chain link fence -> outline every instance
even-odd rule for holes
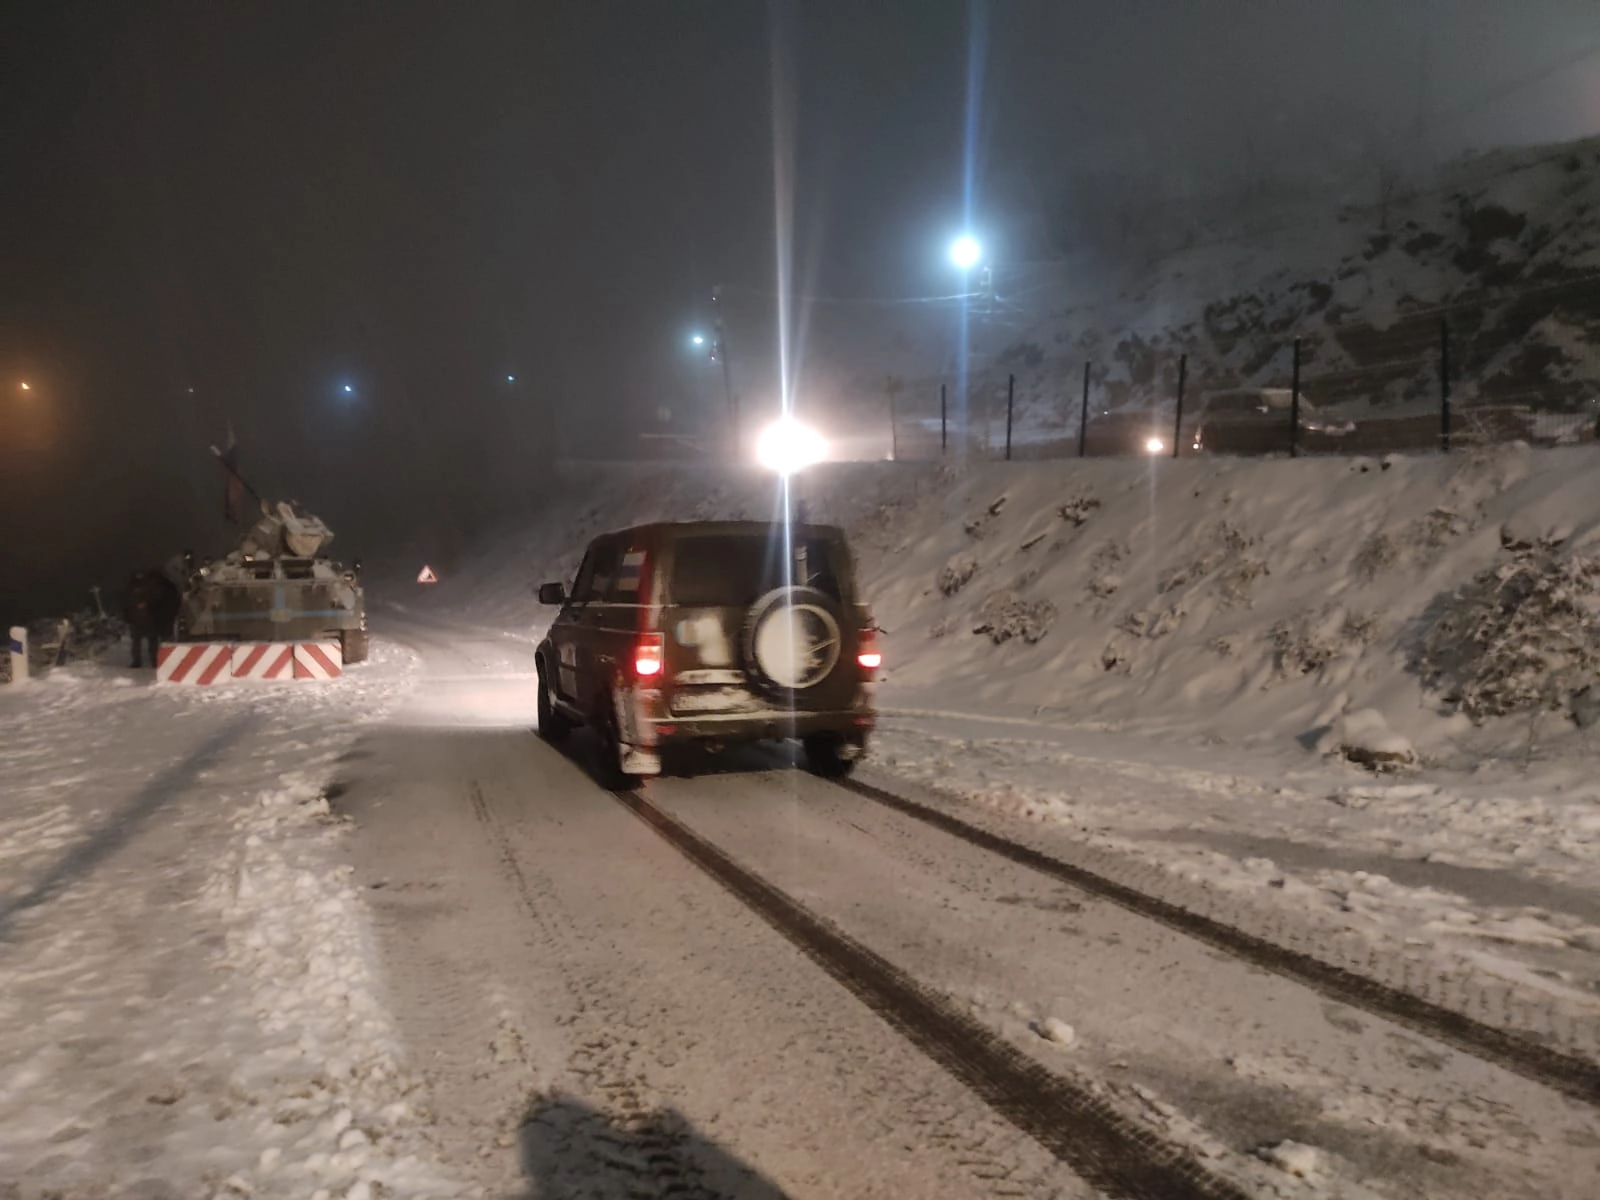
[[[1117,455],[1278,455],[1415,453],[1518,441],[1545,446],[1590,443],[1600,434],[1600,272],[1541,281],[1514,291],[1486,291],[1437,306],[1399,305],[1392,321],[1344,323],[1327,289],[1302,284],[1320,320],[1301,331],[1268,319],[1249,297],[1207,307],[1199,321],[1145,338],[1133,333],[1075,370],[1027,342],[1012,346],[972,380],[963,405],[954,382],[900,392],[892,406],[893,454],[903,460],[951,455],[1028,460]]]

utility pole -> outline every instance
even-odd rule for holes
[[[1299,421],[1301,373],[1301,339],[1297,336],[1293,342],[1293,355],[1291,401],[1289,435],[1289,453],[1291,457],[1299,457]]]
[[[1180,358],[1178,373],[1176,404],[1172,453],[1174,460],[1180,456],[1184,394],[1185,390],[1187,356],[1185,352]]]
[[[1441,318],[1440,331],[1439,368],[1441,399],[1441,427],[1440,442],[1442,451],[1448,453],[1451,449],[1452,419],[1451,399],[1450,330],[1448,318]]]
[[[725,323],[721,299],[722,285],[712,287],[712,297],[714,312],[714,335],[711,355],[712,361],[720,362],[733,443],[736,449],[739,445],[739,415],[738,404],[732,389]]]
[[[1082,392],[1082,403],[1078,441],[1078,456],[1082,459],[1086,454],[1086,441],[1087,419],[1091,377],[1091,363],[1087,360],[1084,365]]]

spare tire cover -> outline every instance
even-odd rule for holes
[[[803,693],[823,685],[837,670],[843,655],[842,613],[838,602],[819,590],[806,587],[779,588],[759,599],[750,611],[743,640],[744,659],[752,676],[769,689],[788,694]]]

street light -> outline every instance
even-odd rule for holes
[[[512,374],[508,374],[504,377],[507,383],[516,383],[516,377]]]
[[[702,346],[705,342],[705,336],[696,332],[691,338],[692,344],[696,346]]]
[[[812,465],[823,460],[827,452],[827,443],[820,433],[789,415],[785,415],[763,429],[756,441],[755,452],[758,463],[785,479]]]
[[[982,246],[972,235],[962,235],[953,242],[948,253],[955,266],[964,271],[969,270],[976,266],[982,258]]]
[[[26,381],[20,381],[20,390],[24,391],[28,391],[32,390],[30,384]]]
[[[1148,438],[1145,444],[1145,450],[1151,455],[1159,455],[1164,450],[1164,444],[1161,438],[1152,436]]]

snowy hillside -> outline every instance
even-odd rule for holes
[[[888,638],[893,692],[959,694],[965,707],[1030,712],[1043,708],[1076,720],[1191,729],[1246,742],[1297,737],[1350,707],[1377,707],[1427,754],[1449,760],[1472,724],[1428,691],[1413,661],[1441,601],[1484,569],[1508,560],[1502,539],[1535,542],[1552,531],[1561,550],[1589,554],[1600,541],[1600,498],[1591,451],[1506,448],[1448,457],[1279,460],[1097,461],[948,467],[914,464],[839,464],[817,470],[798,487],[813,519],[836,521],[850,530],[873,605]],[[457,576],[413,595],[488,624],[533,632],[543,619],[531,592],[540,579],[571,578],[587,538],[606,529],[656,519],[771,516],[777,503],[772,483],[758,475],[617,470],[558,504],[522,530],[506,533]]]
[[[1304,338],[1302,372],[1307,397],[1357,416],[1374,404],[1387,415],[1437,406],[1440,320],[1449,318],[1456,404],[1524,404],[1554,410],[1589,410],[1600,392],[1600,140],[1472,156],[1447,167],[1427,187],[1367,187],[1346,196],[1331,192],[1263,212],[1259,202],[1149,233],[1158,250],[1141,264],[1129,248],[1113,263],[1106,256],[994,267],[993,300],[976,300],[972,314],[971,420],[979,443],[995,446],[1008,375],[1016,374],[1018,438],[1028,440],[1076,433],[1085,361],[1094,364],[1091,412],[1172,409],[1180,355],[1188,355],[1187,395],[1192,409],[1208,391],[1245,386],[1288,386],[1293,338]],[[945,349],[935,374],[902,355],[887,367],[906,381],[902,411],[912,422],[936,416],[938,384],[956,374]]]

